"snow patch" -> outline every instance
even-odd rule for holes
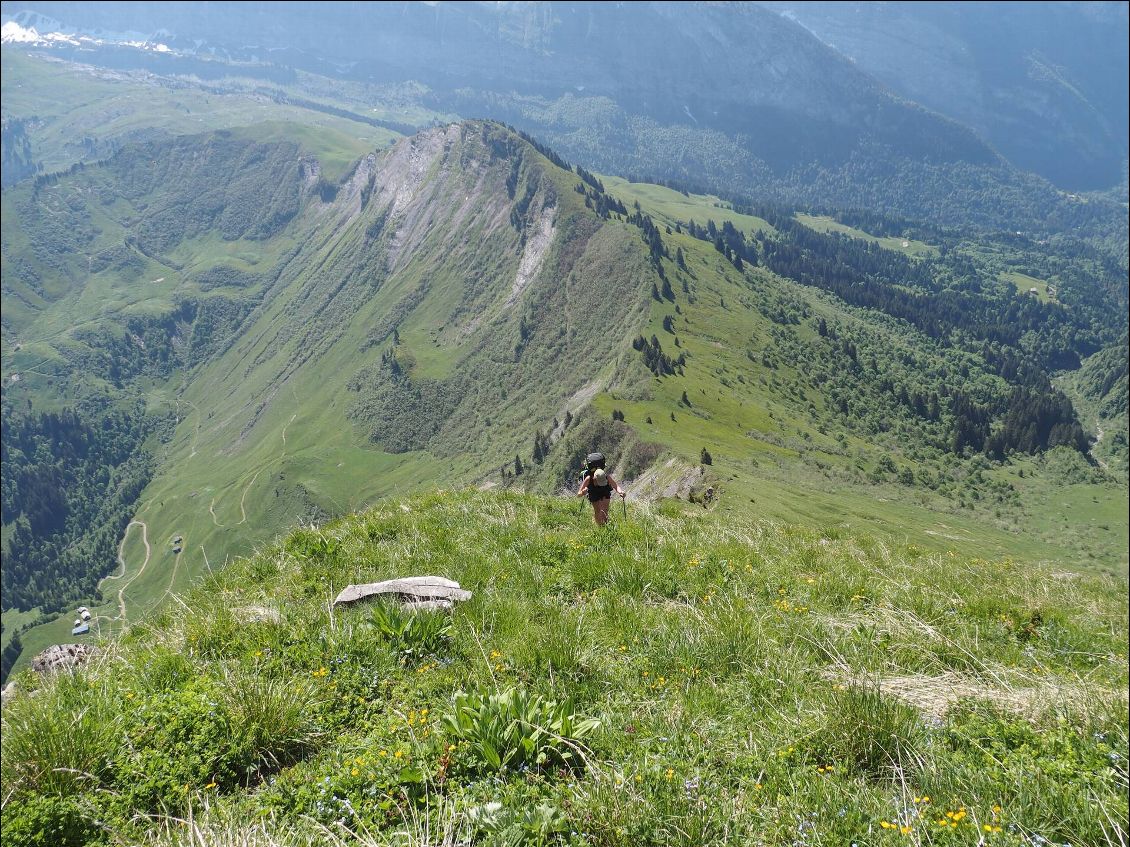
[[[33,28],[27,28],[23,27],[14,21],[7,21],[0,29],[0,43],[34,43],[38,42],[40,38],[38,32]]]
[[[66,45],[75,46],[100,46],[107,43],[111,43],[151,52],[172,54],[173,50],[165,44],[147,39],[143,37],[139,40],[136,34],[123,38],[100,38],[57,31],[41,32],[34,26],[24,26],[14,20],[9,20],[0,27],[0,43],[9,44],[26,44],[40,46]]]
[[[73,36],[57,32],[52,32],[41,35],[35,27],[24,27],[14,21],[7,21],[0,29],[0,43],[15,43],[43,45],[64,43],[79,47],[80,41]]]

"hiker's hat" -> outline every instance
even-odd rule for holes
[[[606,470],[598,468],[594,471],[593,476],[594,481],[599,485],[603,485],[606,481],[607,475]]]

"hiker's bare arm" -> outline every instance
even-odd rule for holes
[[[577,496],[583,496],[587,493],[588,489],[589,479],[586,477],[577,493]]]
[[[617,481],[609,475],[608,480],[614,489],[622,498],[626,496],[626,494]]]

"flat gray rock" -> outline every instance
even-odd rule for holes
[[[342,590],[334,601],[334,605],[344,605],[373,597],[388,596],[394,598],[410,608],[427,609],[450,609],[454,602],[468,600],[473,596],[471,592],[461,589],[458,583],[452,580],[436,576],[417,576],[359,585],[351,585]]]

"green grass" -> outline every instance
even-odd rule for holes
[[[601,530],[571,500],[495,494],[441,492],[397,501],[319,528],[304,529],[217,573],[104,646],[108,654],[73,676],[17,682],[39,691],[4,703],[4,836],[28,844],[36,833],[67,831],[78,844],[100,832],[103,844],[433,844],[477,837],[481,843],[636,845],[851,844],[1027,844],[1038,836],[1057,843],[1116,844],[1126,836],[1127,644],[1126,584],[1106,577],[1075,575],[1066,593],[1061,573],[1004,560],[935,553],[870,534],[815,530],[666,504],[634,506]],[[330,600],[345,584],[425,572],[449,576],[474,593],[436,629],[404,641],[365,605],[330,611]],[[547,756],[507,769],[494,754],[512,744]],[[498,724],[509,708],[527,715],[514,731]],[[277,610],[277,619],[249,616],[252,606]]]
[[[642,439],[658,442],[694,464],[704,447],[712,454],[711,476],[721,495],[715,507],[733,515],[756,514],[811,525],[880,532],[933,549],[1006,556],[1076,568],[1097,568],[1125,576],[1127,572],[1127,522],[1116,517],[1127,510],[1127,488],[1097,479],[1078,483],[1050,479],[1039,463],[1017,458],[1013,466],[991,469],[989,476],[1019,486],[1021,504],[1001,510],[978,504],[956,509],[953,501],[916,486],[876,485],[851,477],[856,455],[875,455],[876,444],[850,432],[840,446],[834,437],[842,428],[833,424],[820,433],[824,404],[818,393],[805,389],[818,409],[815,419],[796,402],[791,389],[805,377],[798,366],[783,362],[771,370],[751,361],[734,339],[748,339],[751,348],[773,349],[775,325],[749,308],[748,282],[707,244],[677,233],[665,238],[683,250],[694,285],[693,305],[678,294],[681,314],[674,312],[674,304],[653,302],[644,335],[657,334],[665,348],[688,353],[686,376],[651,380],[647,399],[634,399],[628,392],[597,395],[593,407],[604,416],[618,409]],[[748,275],[807,304],[815,313],[844,318],[810,290],[757,270]],[[914,340],[884,329],[884,345],[894,350],[914,350]],[[794,330],[803,344],[814,345],[818,338],[804,322]],[[1076,498],[1090,502],[1091,510],[1065,511],[1060,504]],[[671,348],[674,339],[662,327],[663,316],[672,316],[680,348]],[[910,453],[890,444],[887,449],[911,466],[919,463]],[[681,403],[684,390],[692,405]],[[672,263],[667,272],[680,276]]]
[[[827,216],[816,216],[800,213],[795,216],[799,222],[813,230],[824,233],[830,232],[839,233],[875,243],[886,249],[901,253],[913,257],[935,257],[939,254],[936,247],[917,240],[894,237],[877,237],[858,229],[843,224]]]
[[[40,613],[38,609],[23,611],[16,609],[9,609],[3,613],[3,630],[0,634],[0,649],[6,647],[19,628],[26,624],[32,623],[38,618]]]
[[[630,208],[634,202],[639,202],[656,221],[673,226],[677,223],[685,224],[694,219],[699,225],[705,225],[708,218],[713,219],[719,226],[725,222],[730,222],[740,231],[750,234],[760,231],[767,234],[775,232],[774,228],[766,221],[758,217],[735,212],[729,203],[711,195],[687,194],[662,186],[645,183],[632,183],[620,177],[600,175],[600,179],[608,192],[622,201]]]
[[[1018,272],[1001,272],[1000,279],[1013,285],[1020,293],[1031,293],[1033,289],[1036,297],[1043,302],[1051,302],[1055,299],[1050,294],[1047,281]]]

